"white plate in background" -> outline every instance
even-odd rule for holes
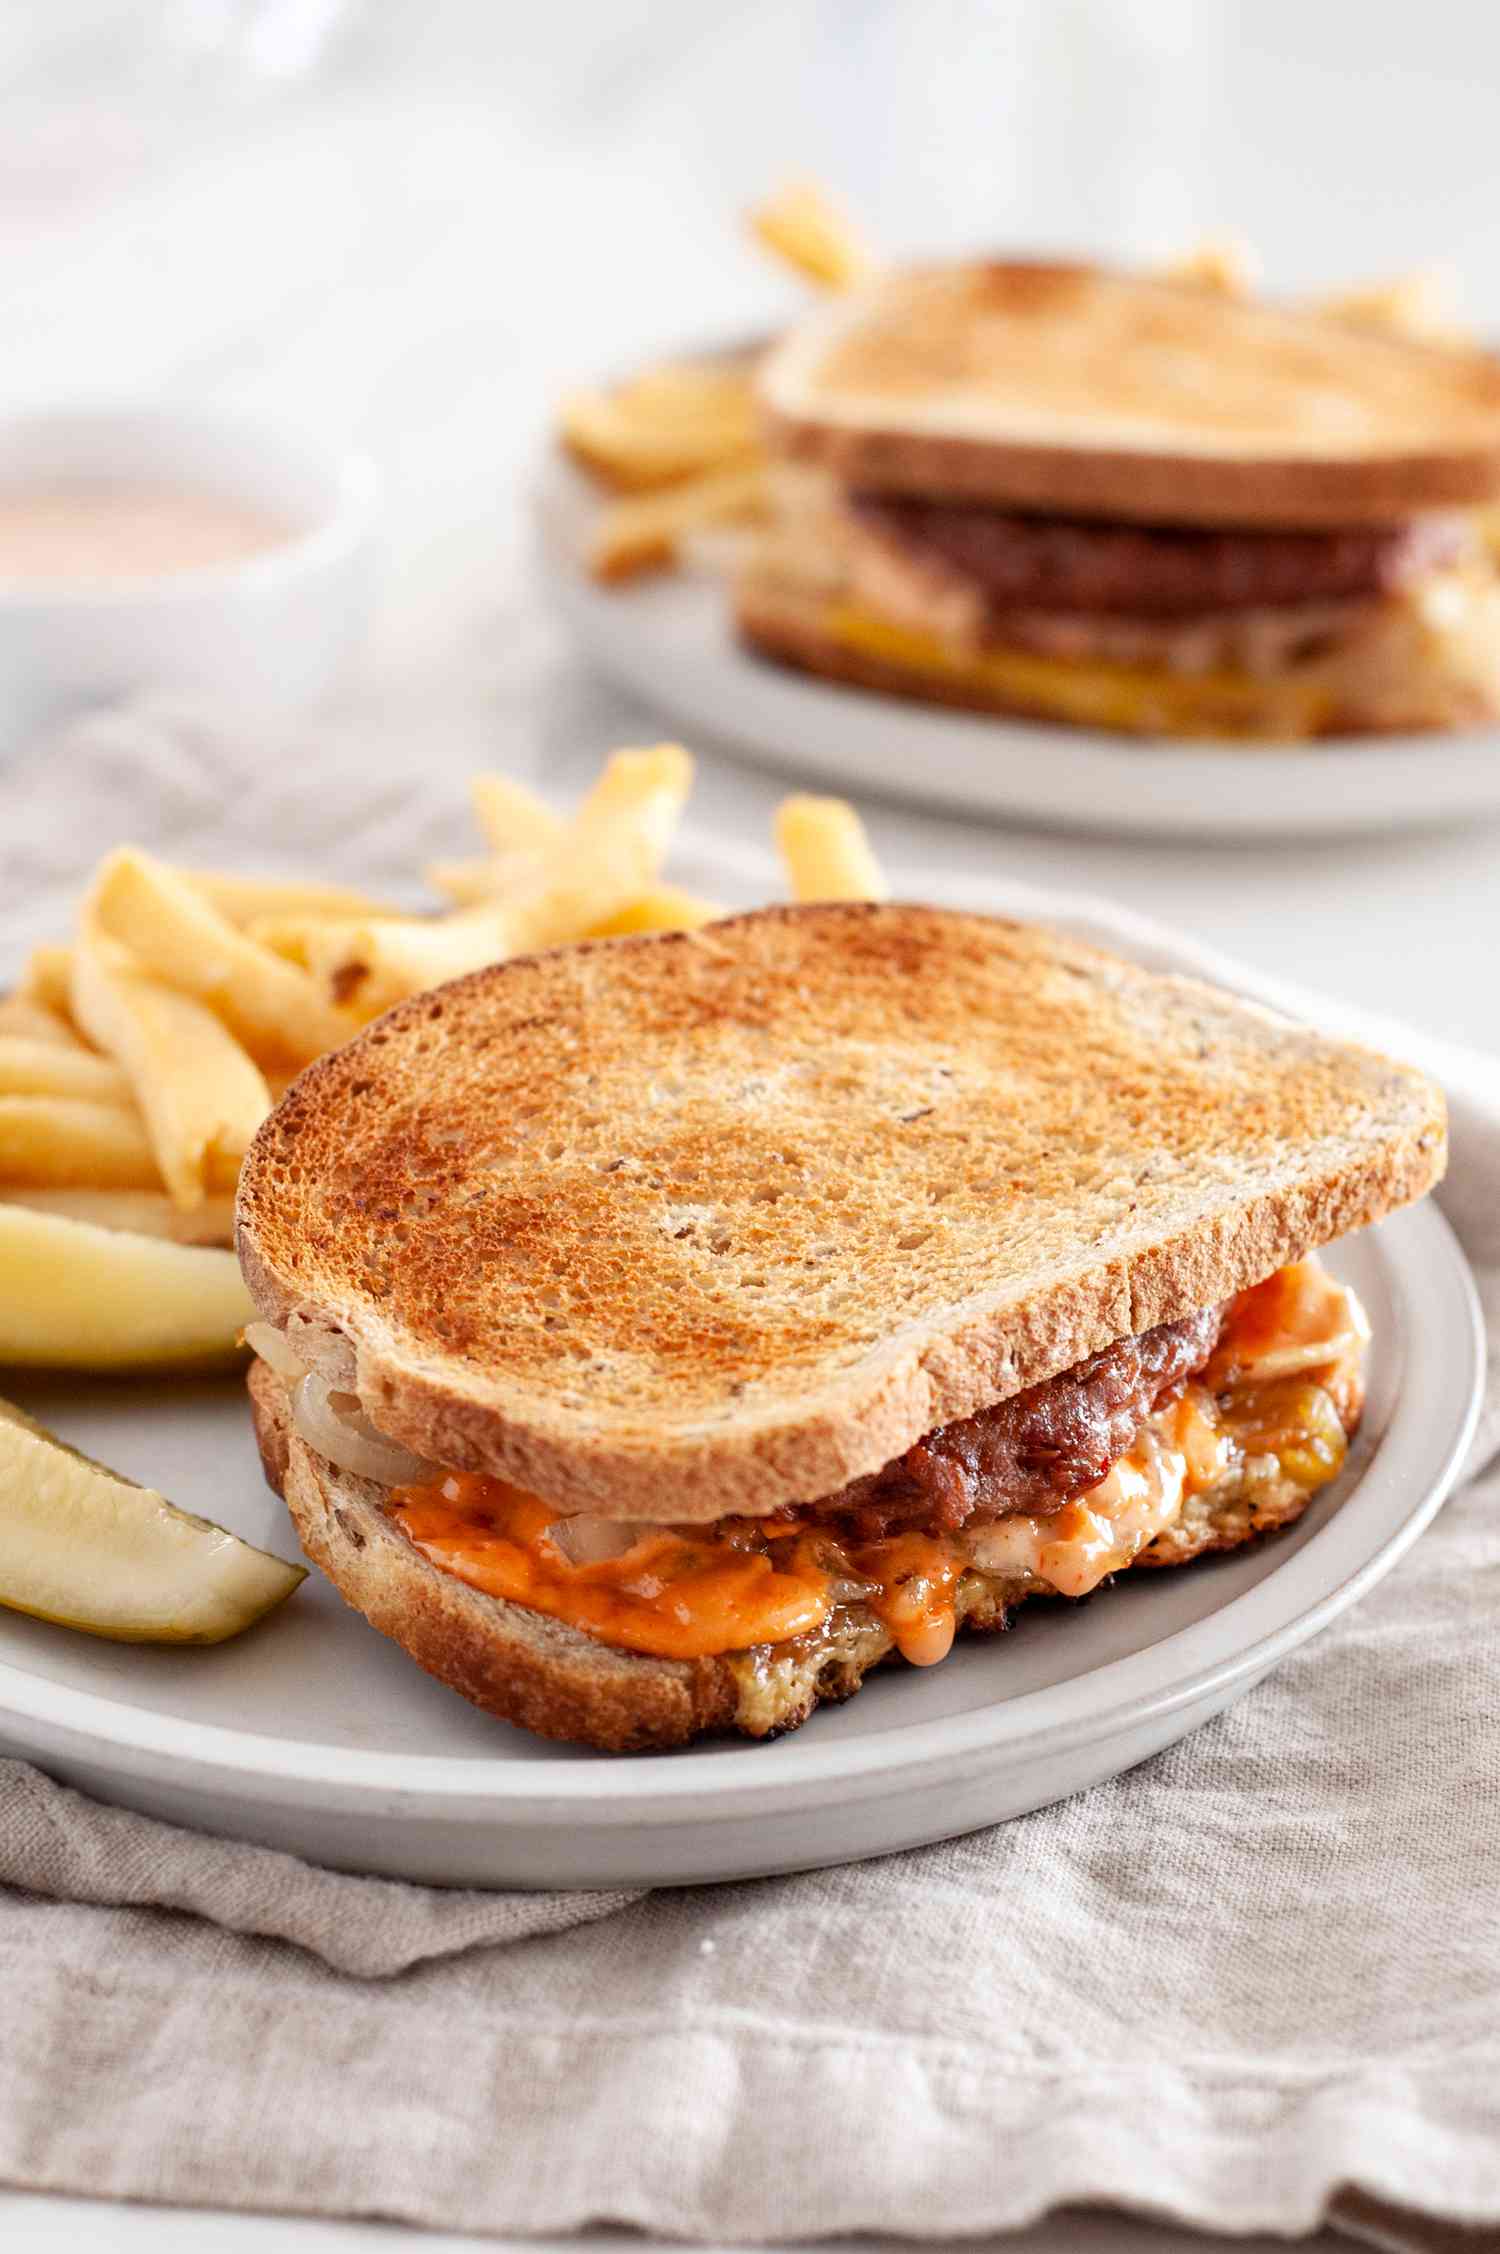
[[[1361,736],[1289,746],[1154,740],[948,709],[827,681],[784,668],[739,646],[732,629],[725,585],[704,571],[662,575],[612,589],[592,581],[580,560],[598,494],[560,454],[552,451],[539,467],[533,488],[538,557],[548,589],[589,662],[697,741],[715,744],[799,778],[945,808],[1103,833],[1245,838],[1382,833],[1441,826],[1476,816],[1500,817],[1500,728],[1464,735]]]

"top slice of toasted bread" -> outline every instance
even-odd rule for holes
[[[441,1464],[495,1471],[570,1509],[684,1522],[818,1497],[894,1458],[925,1432],[1066,1368],[1116,1339],[1205,1306],[1429,1188],[1444,1164],[1443,1099],[1421,1075],[1198,983],[1152,973],[1044,929],[916,905],[770,908],[689,933],[598,943],[501,964],[404,1004],[301,1077],[255,1139],[241,1175],[237,1241],[254,1298],[392,1437]]]
[[[774,444],[788,456],[821,464],[853,487],[969,499],[1017,509],[1196,524],[1326,526],[1385,521],[1500,497],[1500,361],[1480,351],[1438,348],[1177,284],[1082,266],[1015,262],[914,270],[830,303],[801,322],[764,362],[760,389]]]

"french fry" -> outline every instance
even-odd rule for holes
[[[545,948],[576,940],[631,905],[655,885],[692,786],[693,761],[679,745],[663,744],[648,748],[616,751],[582,804],[554,856],[545,857],[503,904],[515,952]]]
[[[840,799],[798,794],[783,800],[776,813],[775,830],[777,843],[795,901],[879,900],[888,897],[888,887],[855,808]]]
[[[77,1186],[136,1189],[158,1187],[160,1178],[141,1119],[122,1106],[83,1099],[34,1095],[0,1097],[0,1183],[13,1182],[32,1187]]]
[[[1457,315],[1455,277],[1443,267],[1431,267],[1314,300],[1306,308],[1340,324],[1387,332],[1437,343],[1469,342],[1471,335]]]
[[[29,1039],[0,1031],[0,1095],[46,1095],[84,1098],[132,1107],[133,1099],[130,1082],[117,1064],[106,1057],[93,1054],[80,1044],[66,1045],[45,1039]]]
[[[66,1019],[68,1015],[71,972],[71,950],[66,945],[44,944],[33,947],[27,959],[18,993],[21,998],[46,1008]]]
[[[809,178],[791,178],[749,216],[749,228],[763,246],[818,286],[835,291],[849,289],[869,277],[877,267],[872,251],[843,210],[822,186]]]
[[[608,917],[619,914],[653,888],[692,784],[693,763],[682,747],[668,744],[617,752],[550,850],[518,857],[519,880],[500,897],[450,915],[401,923],[372,921],[306,927],[307,966],[325,993],[367,1019],[405,996],[519,952],[545,948],[579,939]]]
[[[691,763],[673,747],[658,747],[657,752],[616,754],[580,808],[572,826],[545,807],[546,833],[533,828],[528,846],[520,846],[521,825],[517,825],[517,848],[498,851],[487,858],[429,865],[427,879],[462,907],[526,895],[546,879],[545,846],[559,847],[567,837],[588,836],[591,823],[606,829],[614,815],[652,797],[657,809],[660,855],[664,858],[673,827],[691,785]],[[636,921],[629,929],[673,928]],[[569,936],[597,936],[593,924]],[[671,752],[671,762],[664,767],[659,756],[663,748]],[[477,786],[504,778],[475,777]],[[690,896],[678,893],[677,900],[686,905]],[[656,763],[646,768],[638,764],[643,760]],[[489,835],[499,826],[492,818]]]
[[[758,416],[750,366],[677,364],[652,370],[611,391],[585,390],[565,398],[559,411],[559,429],[564,445],[588,470],[622,492],[649,492],[701,474],[758,451]]]
[[[446,894],[457,906],[466,907],[499,897],[522,881],[536,854],[556,844],[566,832],[567,821],[525,785],[500,773],[486,772],[471,776],[470,791],[475,818],[490,852],[482,858],[430,864],[424,873],[433,888]]]
[[[640,827],[656,853],[658,867],[667,852],[693,786],[695,762],[683,746],[666,742],[643,748],[621,748],[612,753],[594,784],[580,803],[565,833],[565,849],[599,838],[620,822]]]
[[[434,889],[445,894],[457,907],[465,908],[501,897],[510,886],[520,880],[521,872],[534,861],[535,855],[517,854],[429,864],[424,872],[426,880]]]
[[[102,1369],[209,1363],[230,1365],[240,1357],[239,1333],[256,1312],[232,1253],[96,1227],[62,1215],[0,1203],[0,1363]]]
[[[608,938],[677,930],[694,930],[723,917],[729,912],[721,905],[669,885],[657,885],[612,915],[603,917],[582,935],[588,938]]]
[[[1158,270],[1161,279],[1183,283],[1234,299],[1251,298],[1260,287],[1263,265],[1253,245],[1239,235],[1225,234],[1204,239],[1163,263]]]
[[[309,927],[307,947],[308,969],[324,991],[365,1022],[409,995],[504,958],[511,950],[509,913],[500,903],[491,903],[453,915],[397,922],[377,920]]]
[[[470,794],[475,820],[492,855],[503,855],[542,848],[556,843],[566,827],[565,820],[524,784],[497,772],[480,772],[470,778]]]
[[[306,970],[309,936],[314,930],[347,920],[292,912],[274,913],[252,916],[242,927],[249,938],[290,963]]]
[[[134,848],[124,847],[111,854],[96,873],[91,909],[101,930],[126,944],[144,969],[212,1008],[258,1061],[303,1063],[344,1042],[356,1028],[356,1022],[324,999],[310,976],[240,931],[171,870]]]
[[[602,582],[617,582],[671,565],[679,542],[695,531],[710,526],[752,521],[764,514],[767,504],[767,469],[757,455],[666,490],[615,503],[600,511],[588,540],[586,559],[591,574]]]
[[[0,995],[0,1035],[35,1042],[43,1042],[66,1049],[83,1050],[85,1046],[67,1019],[55,1009],[18,993]]]
[[[227,1245],[233,1241],[234,1196],[220,1192],[186,1213],[167,1195],[158,1191],[63,1188],[31,1189],[11,1186],[0,1191],[0,1204],[18,1206],[99,1227],[188,1244]]]
[[[254,1133],[272,1106],[265,1079],[245,1050],[204,1002],[139,969],[123,946],[98,929],[86,911],[74,951],[72,991],[76,1018],[93,1040],[112,1055],[129,1078],[160,1173],[174,1204],[188,1213],[204,1205],[212,1182],[235,1174]]]
[[[402,911],[355,888],[306,881],[249,877],[227,872],[190,870],[180,872],[192,889],[228,921],[242,928],[252,926],[257,919],[285,916],[304,918],[349,918],[374,915],[397,917]]]

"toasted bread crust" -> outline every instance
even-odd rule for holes
[[[1479,504],[1500,496],[1500,362],[1490,356],[1345,329],[1321,317],[1215,297],[1199,289],[1084,266],[1000,261],[895,275],[811,314],[765,360],[760,386],[771,444],[786,458],[822,466],[851,487],[977,500],[1052,513],[1202,525],[1315,527],[1394,522],[1423,511]],[[1330,395],[1343,403],[1336,439],[1325,412]]]
[[[241,1178],[237,1241],[257,1306],[395,1438],[431,1461],[505,1476],[567,1508],[606,1515],[704,1521],[821,1497],[886,1464],[931,1430],[1064,1370],[1117,1339],[1197,1311],[1425,1191],[1443,1170],[1442,1097],[1422,1076],[1190,981],[1160,977],[1050,932],[934,909],[853,905],[764,911],[689,934],[610,942],[507,963],[405,1004],[305,1074],[255,1139]]]
[[[428,1673],[485,1711],[545,1737],[613,1752],[669,1748],[733,1723],[737,1693],[728,1668],[720,1661],[681,1662],[619,1652],[537,1612],[485,1596],[423,1558],[382,1508],[383,1490],[334,1468],[307,1448],[290,1429],[285,1388],[268,1366],[256,1360],[246,1378],[265,1476],[286,1501],[304,1551],[349,1602]]]
[[[681,1662],[616,1651],[553,1619],[470,1588],[423,1557],[388,1516],[381,1488],[333,1469],[290,1430],[285,1388],[265,1364],[255,1361],[247,1377],[253,1421],[268,1482],[284,1495],[304,1550],[351,1604],[431,1675],[482,1709],[547,1738],[613,1752],[673,1749],[705,1735],[734,1731],[759,1739],[800,1726],[821,1703],[839,1703],[856,1694],[868,1672],[892,1658],[890,1634],[873,1622],[853,1623],[827,1648],[810,1648],[806,1639],[768,1653],[768,1664],[741,1672],[729,1658]],[[1252,1502],[1233,1490],[1190,1498],[1180,1519],[1133,1561],[1156,1568],[1186,1564],[1204,1553],[1233,1549],[1299,1519],[1311,1497],[1288,1481]],[[968,1589],[965,1632],[1004,1631],[1017,1604],[1049,1592],[1033,1582]]]

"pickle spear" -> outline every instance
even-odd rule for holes
[[[293,1592],[306,1572],[245,1542],[221,1527],[178,1509],[153,1490],[135,1484],[68,1446],[15,1406],[0,1400],[0,1605],[117,1642],[214,1644],[243,1632]]]

